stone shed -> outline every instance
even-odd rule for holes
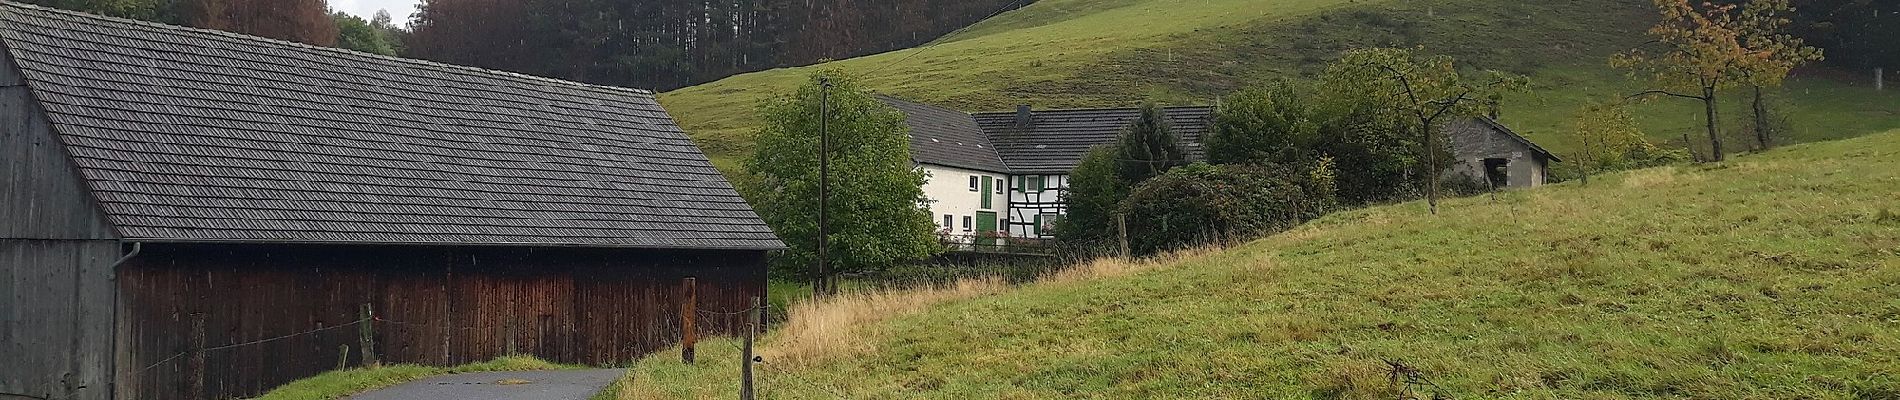
[[[1459,175],[1481,182],[1488,182],[1498,188],[1523,188],[1540,186],[1546,183],[1551,163],[1561,161],[1555,155],[1492,118],[1478,117],[1454,122],[1447,125],[1445,131],[1450,141],[1456,162],[1449,171],[1453,177]]]

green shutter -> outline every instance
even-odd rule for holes
[[[994,188],[992,178],[986,176],[981,179],[981,202],[980,207],[984,209],[991,209]]]
[[[1039,214],[1034,216],[1034,225],[1032,229],[1036,236],[1042,236],[1043,219],[1042,215]]]

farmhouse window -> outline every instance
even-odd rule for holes
[[[1031,176],[1026,178],[1028,183],[1025,187],[1030,189],[1025,191],[1036,192],[1040,192],[1046,189],[1044,177],[1039,175],[1037,176]]]
[[[962,230],[967,232],[973,230],[973,222],[974,218],[971,216],[964,216],[962,219]]]
[[[969,181],[969,190],[974,191],[979,191],[980,179],[978,176],[970,176]]]
[[[950,229],[955,228],[954,220],[953,219],[953,215],[945,214],[943,217],[943,225],[944,229]]]

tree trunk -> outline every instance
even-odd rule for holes
[[[1703,100],[1705,107],[1706,126],[1711,146],[1711,155],[1710,160],[1716,162],[1721,162],[1725,160],[1722,142],[1719,132],[1718,125],[1718,112],[1715,88],[1711,87],[1704,87],[1702,100]]]
[[[1681,140],[1685,147],[1684,149],[1689,153],[1693,162],[1702,162],[1703,158],[1700,153],[1694,147],[1692,138],[1690,134],[1691,131],[1683,130]]]
[[[1763,91],[1761,85],[1753,86],[1753,95],[1752,106],[1754,114],[1754,128],[1759,150],[1765,150],[1772,147],[1772,140],[1768,125]]]
[[[1432,126],[1430,120],[1425,120],[1422,126],[1424,133],[1424,145],[1428,160],[1428,167],[1425,175],[1428,182],[1428,204],[1431,215],[1435,215],[1438,208],[1439,182],[1439,171],[1437,155]]]

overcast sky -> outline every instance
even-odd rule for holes
[[[330,0],[331,8],[359,16],[365,19],[369,19],[379,10],[388,10],[392,16],[396,25],[401,26],[405,25],[419,0]]]

